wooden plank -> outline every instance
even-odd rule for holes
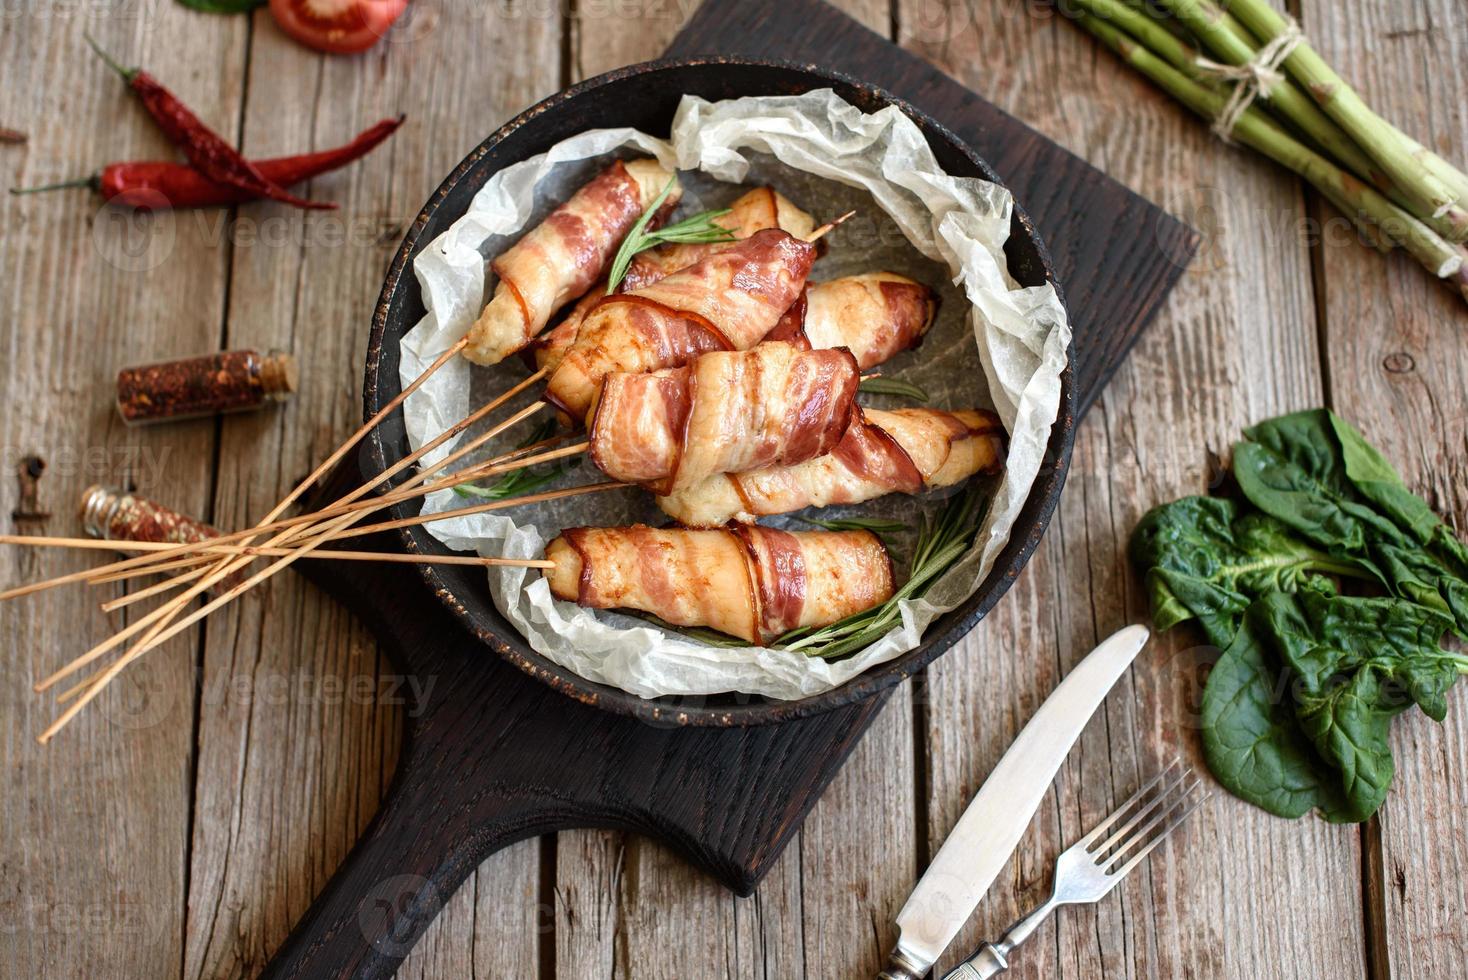
[[[893,936],[891,920],[913,875],[915,823],[910,812],[914,787],[911,685],[898,690],[804,824],[800,833],[749,901],[734,898],[664,848],[634,836],[608,832],[566,832],[557,837],[555,911],[557,976],[677,977],[718,972],[731,977],[860,976],[875,973]],[[683,23],[665,7],[653,5],[639,18],[595,16],[597,9],[584,5],[573,32],[572,58],[575,80],[658,55]],[[891,7],[880,0],[857,0],[836,5],[886,35]]]
[[[1146,507],[1206,487],[1210,450],[1222,453],[1249,420],[1319,402],[1321,396],[1307,255],[1293,235],[1300,199],[1293,182],[1242,154],[1219,147],[1203,128],[1067,25],[1052,18],[1016,17],[998,6],[969,5],[963,17],[933,18],[933,4],[900,17],[904,44],[1144,194],[1169,206],[1210,234],[1196,262],[1078,432],[1067,488],[1049,533],[1012,594],[955,650],[930,667],[926,738],[930,758],[928,847],[935,849],[1039,701],[1099,638],[1146,615],[1145,601],[1125,560],[1126,537]],[[1019,976],[1317,977],[1358,975],[1363,955],[1357,838],[1352,829],[1285,823],[1225,796],[1215,800],[1180,843],[1156,852],[1148,867],[1096,908],[1064,910],[1031,939],[1013,961]],[[1195,729],[1196,637],[1181,634],[1157,639],[1083,735],[1017,852],[938,973],[1044,898],[1054,856],[1172,755],[1201,766]]]
[[[1383,257],[1358,245],[1348,232],[1323,237],[1318,253],[1323,287],[1323,326],[1330,404],[1359,427],[1397,465],[1408,485],[1462,532],[1468,525],[1468,350],[1463,341],[1468,319],[1462,298],[1450,293],[1401,256]],[[1448,721],[1440,727],[1415,710],[1400,717],[1392,729],[1398,775],[1368,841],[1376,842],[1369,863],[1380,871],[1369,920],[1385,943],[1371,950],[1376,976],[1443,978],[1460,976],[1468,956],[1468,787],[1459,775],[1468,763],[1468,693],[1461,684],[1451,697]],[[1384,116],[1461,166],[1468,163],[1468,118],[1461,110],[1461,95],[1468,84],[1468,7],[1450,0],[1401,5],[1381,0],[1343,5],[1308,0],[1302,4],[1303,23],[1314,44]],[[1342,218],[1327,208],[1319,214],[1339,226]]]
[[[0,884],[5,972],[28,976],[175,975],[182,957],[180,922],[185,895],[196,638],[180,637],[123,677],[46,748],[34,739],[60,713],[51,696],[32,693],[32,685],[128,621],[100,614],[95,603],[110,594],[70,587],[8,604],[0,613],[0,636],[8,653],[0,665],[1,761],[9,785],[0,806]],[[113,373],[124,364],[208,351],[217,343],[224,304],[227,256],[186,220],[106,210],[84,189],[30,197],[1,197],[0,279],[4,280],[4,455],[0,497],[7,532],[78,535],[77,501],[89,483],[136,484],[140,492],[197,515],[208,511],[214,436],[211,421],[129,430],[113,411]],[[0,147],[5,185],[34,185],[83,175],[111,160],[170,157],[172,151],[122,84],[85,46],[84,29],[125,62],[147,64],[211,123],[232,132],[239,115],[245,27],[228,19],[152,18],[122,6],[88,19],[79,9],[29,7],[8,12],[0,46],[0,124],[29,133],[27,145]],[[93,566],[101,556],[7,549],[0,587]],[[34,502],[23,498],[15,470],[29,454],[46,462]],[[49,512],[49,518],[29,518],[16,511]]]
[[[264,203],[239,209],[230,296],[229,343],[293,349],[302,366],[301,391],[281,411],[226,422],[215,508],[222,523],[239,527],[258,517],[357,425],[362,415],[358,388],[371,314],[384,269],[412,216],[453,166],[502,121],[558,87],[559,23],[554,19],[512,17],[503,10],[455,4],[431,6],[363,56],[324,57],[288,41],[264,12],[255,15],[244,148],[254,156],[338,144],[381,117],[407,112],[404,128],[367,160],[307,185],[309,195],[341,202],[341,211],[307,214]],[[373,813],[392,770],[406,689],[352,616],[292,573],[275,579],[211,621],[205,651],[185,977],[247,976],[259,970],[327,880]],[[497,856],[447,902],[444,916],[403,966],[402,976],[470,976],[475,971],[523,976],[538,972],[535,904],[539,859],[533,842]]]
[[[691,0],[648,0],[642,3],[620,3],[607,0],[581,0],[573,17],[569,47],[572,81],[579,81],[622,66],[658,58],[700,4]],[[893,4],[887,0],[837,0],[831,4],[885,37],[889,36]]]

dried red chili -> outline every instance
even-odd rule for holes
[[[197,207],[234,204],[254,200],[257,196],[239,188],[210,180],[189,164],[170,162],[142,161],[113,163],[93,176],[30,188],[12,189],[12,194],[27,194],[74,187],[89,187],[99,192],[105,200],[141,209]],[[254,161],[253,165],[270,180],[281,185],[293,184],[341,167],[364,156],[382,142],[400,126],[405,117],[380,121],[346,144],[318,152]]]
[[[259,408],[268,403],[285,399],[296,388],[297,368],[291,355],[275,351],[263,356],[255,350],[233,350],[197,357],[124,368],[117,375],[117,405],[120,416],[131,425],[199,417]]]
[[[139,68],[128,68],[111,59],[89,35],[87,41],[102,59],[124,79],[168,138],[183,151],[190,163],[209,179],[239,189],[256,197],[264,197],[309,209],[331,209],[336,207],[335,203],[310,201],[295,196],[269,179],[226,140],[207,126],[180,100],[147,72]]]

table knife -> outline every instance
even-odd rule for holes
[[[940,849],[896,918],[900,936],[877,980],[921,980],[962,927],[1013,852],[1066,755],[1101,702],[1146,643],[1150,632],[1135,624],[1112,635],[1086,656],[1048,697],[997,764]]]

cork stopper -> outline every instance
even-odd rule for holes
[[[261,359],[259,377],[264,392],[281,401],[297,390],[299,375],[295,359],[290,353],[273,350]]]
[[[123,492],[99,484],[90,486],[82,492],[79,513],[81,522],[86,533],[93,537],[106,540],[109,536],[108,529]]]

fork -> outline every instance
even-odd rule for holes
[[[1057,857],[1052,893],[1045,903],[1010,926],[996,943],[985,942],[974,955],[944,976],[943,980],[980,980],[994,976],[1009,968],[1008,958],[1014,949],[1027,938],[1049,914],[1061,905],[1095,903],[1106,895],[1211,794],[1197,792],[1203,781],[1175,759],[1167,767],[1082,838]],[[1104,840],[1099,839],[1125,817],[1125,822]]]

